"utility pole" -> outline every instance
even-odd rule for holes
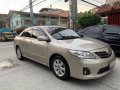
[[[30,15],[32,23],[32,26],[36,25],[35,24],[34,20],[33,9],[32,0],[29,0],[30,10]]]
[[[70,28],[76,30],[77,32],[77,25],[78,27],[77,22],[77,0],[63,0],[66,2],[70,1],[69,2],[69,24]],[[89,2],[85,0],[80,0],[82,1],[89,4],[94,6],[99,7],[99,6]]]
[[[69,20],[70,28],[76,30],[77,32],[77,0],[65,0],[65,2],[69,1]]]

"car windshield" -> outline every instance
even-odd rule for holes
[[[50,27],[48,28],[47,29],[48,33],[55,39],[60,40],[75,39],[76,39],[81,37],[74,31],[70,29],[66,28],[54,27],[56,28]]]

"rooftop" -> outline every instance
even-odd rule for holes
[[[116,3],[115,1],[113,5],[107,4],[103,5],[97,9],[99,10],[96,11],[96,13],[101,14],[111,13],[116,12],[120,12],[120,1],[117,1]]]
[[[51,11],[46,11],[46,8],[43,8],[40,13],[34,13],[35,16],[51,16],[52,17],[54,16],[54,17],[64,17],[64,18],[67,18],[69,16],[69,12],[68,11],[65,11],[60,9],[49,9],[49,10],[52,10],[52,12]],[[22,15],[30,15],[30,12],[14,11],[14,10],[11,10],[9,11],[9,16],[10,14],[16,13],[16,14],[22,14]],[[46,12],[44,12],[45,10]],[[47,9],[48,9],[48,8]],[[54,11],[53,10],[54,10]]]

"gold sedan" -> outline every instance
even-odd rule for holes
[[[85,80],[88,79],[92,79],[99,78],[107,74],[114,68],[115,64],[115,56],[113,51],[109,46],[108,44],[102,42],[91,38],[80,36],[74,31],[70,29],[62,27],[56,26],[33,26],[35,27],[30,27],[26,29],[18,36],[14,39],[14,43],[16,52],[18,59],[23,60],[24,58],[25,57],[47,66],[53,71],[56,77],[63,80],[68,79],[70,76],[76,78]]]

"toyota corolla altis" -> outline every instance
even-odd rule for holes
[[[67,79],[71,76],[72,77],[85,80],[99,78],[107,74],[114,68],[115,64],[115,56],[113,51],[109,46],[108,44],[102,42],[91,38],[80,36],[74,31],[70,29],[62,27],[56,26],[33,26],[35,27],[30,27],[26,29],[19,35],[14,39],[15,48],[18,59],[23,60],[24,58],[25,57],[45,65],[49,67],[59,79],[63,79],[61,80]]]

